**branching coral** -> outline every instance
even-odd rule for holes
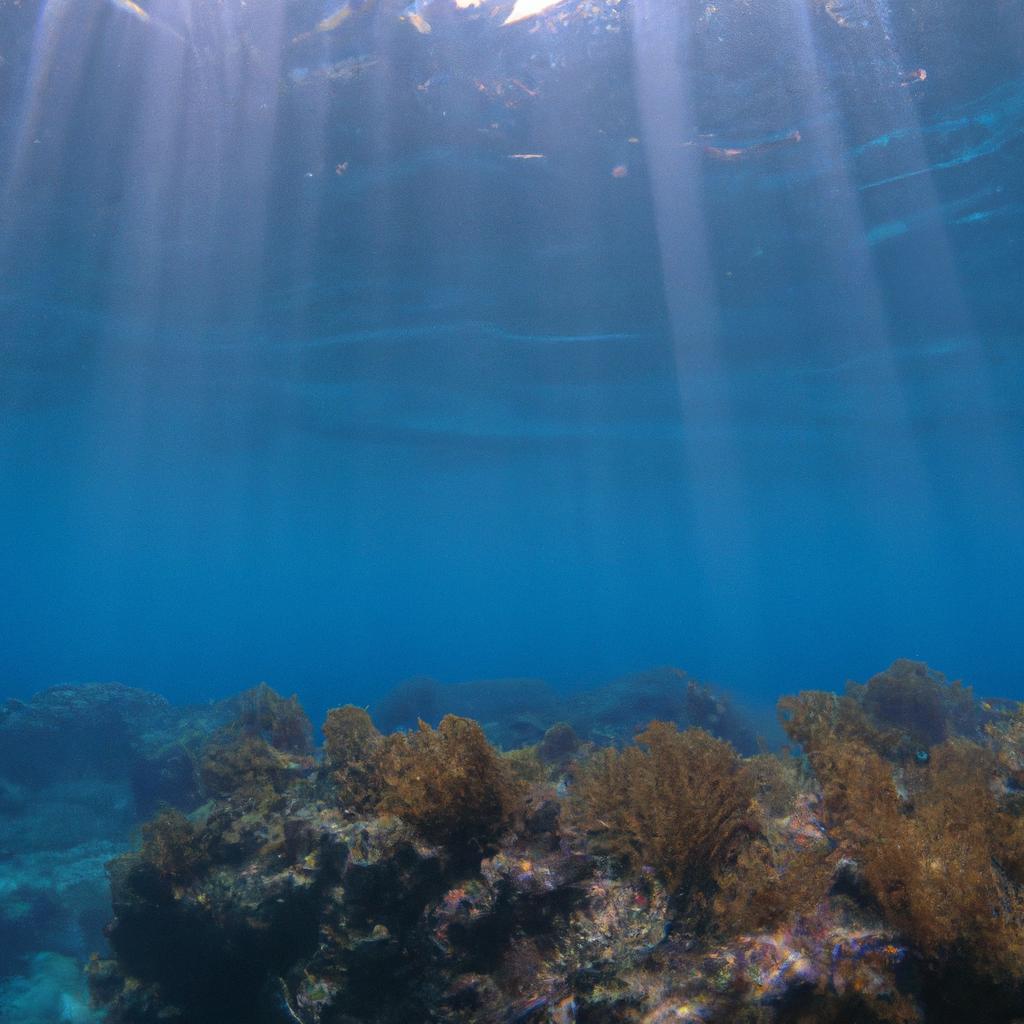
[[[459,848],[472,844],[480,845],[494,839],[521,807],[522,795],[511,774],[476,722],[453,715],[446,715],[436,730],[421,721],[417,732],[387,737],[379,758],[379,766],[384,788],[381,808],[404,818],[429,840]]]
[[[339,799],[346,808],[358,812],[369,812],[379,802],[382,784],[377,760],[384,742],[366,710],[350,705],[329,710],[323,729],[325,740],[325,753],[328,764],[333,770],[331,777]]]
[[[593,834],[598,845],[627,860],[634,869],[646,865],[654,867],[672,893],[701,886],[712,880],[737,844],[737,840],[759,830],[752,809],[754,783],[731,745],[695,728],[680,733],[672,723],[654,722],[636,738],[640,746],[601,751],[583,770],[578,787],[578,802],[582,825]]]

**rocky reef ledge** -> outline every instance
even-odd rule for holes
[[[326,718],[322,751],[300,705],[262,685],[231,703],[232,716],[189,747],[201,805],[189,812],[166,805],[142,827],[139,848],[108,863],[114,916],[107,929],[112,957],[94,956],[87,971],[92,996],[112,1024],[298,1022],[302,1024],[565,1024],[962,1022],[1010,1023],[1024,1017],[1024,709],[1016,703],[984,701],[920,663],[901,661],[863,685],[849,684],[846,693],[804,692],[778,704],[789,746],[747,756],[709,729],[653,720],[628,743],[607,745],[556,722],[531,746],[500,752],[474,720],[451,715],[412,730],[382,734],[362,708],[335,707]]]

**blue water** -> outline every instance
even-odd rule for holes
[[[571,688],[651,665],[674,664],[752,700],[868,676],[899,656],[919,658],[991,695],[1021,696],[1024,505],[1024,18],[1018,5],[936,0],[909,10],[874,2],[692,5],[683,14],[657,0],[556,11],[507,28],[490,11],[419,5],[433,31],[422,35],[394,4],[361,4],[337,30],[315,31],[332,5],[152,0],[146,20],[110,1],[23,3],[0,8],[0,678],[11,695],[67,680],[116,679],[182,699],[221,696],[262,679],[311,703],[368,702],[408,675],[454,681],[528,674]]]

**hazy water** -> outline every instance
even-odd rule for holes
[[[396,5],[365,3],[333,31],[314,29],[340,5],[152,0],[148,21],[106,0],[0,3],[0,579],[0,679],[15,694],[59,681],[113,678],[180,696],[218,695],[262,679],[312,700],[368,700],[403,677],[543,676],[567,686],[669,661],[742,693],[763,695],[868,676],[898,656],[918,657],[991,693],[1019,696],[1024,649],[1022,250],[1024,243],[1024,17],[1018,4],[934,0],[892,12],[878,2],[667,5],[658,0],[589,7],[502,28],[508,4],[458,12],[440,0],[417,11],[433,28],[422,35]]]

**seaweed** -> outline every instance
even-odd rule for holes
[[[762,753],[745,759],[745,764],[754,781],[756,797],[760,805],[770,817],[782,817],[793,810],[798,795],[807,788],[808,781],[804,769],[804,762],[787,750],[780,754]]]
[[[780,699],[777,706],[784,729],[808,754],[835,741],[861,743],[891,761],[906,762],[928,759],[930,747],[955,737],[980,738],[977,712],[972,691],[957,681],[948,683],[944,675],[928,668],[925,663],[900,659],[864,684],[848,683],[845,696],[823,691],[808,691]]]
[[[580,740],[576,732],[570,724],[563,721],[557,722],[547,729],[540,741],[536,746],[537,757],[545,764],[564,765],[575,755],[580,745]]]
[[[309,755],[313,748],[311,724],[300,704],[296,694],[286,699],[275,692],[267,683],[263,682],[257,686],[240,694],[237,700],[239,710],[234,727],[243,737],[263,739],[277,750],[298,755]]]
[[[973,737],[977,729],[974,697],[970,687],[964,687],[960,681],[947,682],[944,675],[929,668],[925,663],[899,658],[887,670],[872,677],[862,689],[853,684],[848,691],[860,695],[862,705],[868,717],[881,728],[895,728],[915,749],[930,747],[956,735]]]
[[[891,766],[879,754],[860,744],[839,742],[812,755],[812,763],[822,785],[828,826],[843,851],[857,866],[866,888],[886,921],[907,937],[936,966],[956,958],[979,974],[1024,981],[1024,895],[999,864],[1009,822],[993,791],[995,762],[989,750],[965,740],[951,740],[932,749],[929,763],[898,786]]]
[[[883,731],[873,726],[856,698],[849,695],[840,695],[826,691],[803,691],[797,695],[783,697],[777,703],[778,714],[782,725],[789,738],[800,746],[805,754],[811,755],[836,742],[855,742],[881,753],[892,749],[898,744],[899,736],[896,730]]]
[[[502,752],[500,756],[507,770],[516,782],[529,786],[540,786],[547,780],[548,772],[548,766],[538,757],[538,746],[530,746]]]
[[[199,769],[200,779],[207,793],[216,797],[240,796],[251,805],[264,806],[284,790],[294,777],[293,770],[302,760],[311,765],[312,731],[310,723],[296,696],[284,699],[263,682],[257,687],[246,691],[236,698],[237,713],[234,720],[217,731],[204,749]]]
[[[653,722],[635,738],[638,744],[619,751],[605,748],[583,767],[577,789],[577,808],[582,826],[594,836],[596,847],[624,860],[633,871],[648,866],[655,870],[673,894],[709,885],[743,840],[760,830],[753,812],[754,782],[731,745],[699,729],[680,731],[671,723]]]
[[[207,794],[222,798],[236,796],[250,804],[265,805],[285,789],[291,778],[287,758],[262,739],[228,735],[212,741],[206,748],[200,767],[200,778]]]
[[[446,714],[436,729],[421,721],[417,732],[393,734],[386,739],[379,760],[383,788],[382,809],[397,815],[412,825],[429,841],[445,844],[458,851],[470,845],[480,848],[500,834],[522,806],[522,791],[498,753],[487,740],[479,724],[472,720]]]
[[[351,705],[346,705],[328,710],[323,730],[325,738],[325,752],[327,764],[332,770],[331,779],[340,802],[348,809],[358,813],[370,812],[380,801],[382,782],[377,759],[385,740],[364,709]]]
[[[202,830],[197,828],[182,812],[173,808],[165,808],[142,827],[142,844],[140,854],[143,861],[153,866],[161,876],[179,882],[187,881],[200,873],[209,862],[209,856]]]
[[[713,903],[713,919],[715,931],[724,936],[770,929],[789,923],[800,916],[812,914],[828,896],[834,867],[826,844],[801,848],[758,837],[740,850],[736,858],[719,875]]]

